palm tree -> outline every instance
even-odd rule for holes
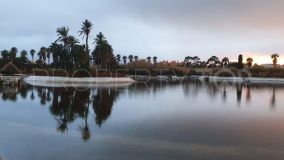
[[[243,55],[241,53],[238,57],[238,65],[239,69],[243,69]]]
[[[77,45],[78,43],[79,45],[79,41],[76,37],[72,36],[68,36],[67,38],[67,42],[71,49]]]
[[[16,47],[12,47],[10,53],[10,58],[11,62],[14,62],[15,57],[16,59],[17,53],[18,51]]]
[[[9,51],[8,50],[4,50],[2,51],[1,52],[2,59],[6,64],[9,60]]]
[[[151,59],[152,59],[150,56],[148,57],[147,58],[148,63],[151,63]]]
[[[247,58],[247,64],[250,69],[252,66],[253,58],[249,58],[251,57]]]
[[[157,57],[155,56],[154,55],[153,60],[154,64],[157,64]]]
[[[271,57],[273,59],[273,63],[275,69],[276,68],[278,60],[279,54],[275,53],[276,54],[272,54]]]
[[[59,41],[63,42],[64,47],[66,47],[68,43],[68,39],[69,29],[68,27],[61,27],[57,29],[57,31],[58,39],[55,41]]]
[[[133,55],[129,55],[128,60],[129,58],[130,64],[133,60]]]
[[[41,61],[47,62],[46,61],[46,48],[45,47],[41,47],[39,53],[38,54],[40,62]]]
[[[123,61],[125,66],[127,61],[127,56],[123,56]]]
[[[34,49],[31,49],[30,52],[31,58],[32,56],[32,60],[34,63],[34,56],[36,52]]]
[[[22,62],[26,62],[27,60],[27,56],[28,52],[26,50],[22,50],[21,53],[21,54],[20,58]]]
[[[139,57],[138,56],[134,56],[135,63],[136,62],[137,62]]]
[[[50,64],[51,53],[51,49],[49,48],[47,48],[46,51],[46,56],[48,60],[48,64]]]
[[[229,62],[229,58],[225,57],[222,59],[222,64],[224,68],[228,68]]]
[[[89,21],[87,20],[85,20],[82,24],[81,30],[79,32],[80,36],[83,36],[84,39],[86,36],[86,41],[85,45],[86,49],[86,52],[89,54],[88,42],[90,33],[92,29],[93,24]]]
[[[116,57],[116,59],[118,63],[119,64],[121,60],[121,55],[119,53]]]

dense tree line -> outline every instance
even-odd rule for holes
[[[93,28],[93,24],[89,21],[85,20],[82,24],[81,30],[77,33],[85,40],[85,44],[81,44],[79,40],[74,36],[69,33],[70,32],[69,28],[64,26],[57,29],[56,32],[58,37],[52,44],[47,47],[43,46],[37,52],[34,48],[29,51],[23,49],[18,56],[18,49],[15,47],[13,47],[9,50],[1,50],[0,66],[4,66],[8,63],[13,63],[18,67],[22,69],[27,68],[48,68],[65,69],[69,70],[81,68],[89,68],[90,64],[93,64],[105,69],[114,69],[117,64],[113,51],[112,46],[108,42],[105,36],[101,32],[97,34],[96,38],[94,40],[95,48],[90,52],[89,45],[89,41],[91,33]],[[28,54],[30,54],[31,59],[28,58]],[[34,59],[37,54],[38,59]]]

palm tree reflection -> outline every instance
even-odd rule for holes
[[[112,107],[116,101],[119,95],[119,91],[118,91],[114,89],[99,89],[97,90],[97,94],[98,95],[94,96],[93,107],[96,117],[95,118],[96,123],[99,127],[107,120],[110,115],[112,111]]]
[[[271,102],[271,110],[275,110],[276,106],[276,88],[274,85],[273,90],[273,92]]]
[[[61,133],[66,133],[71,124],[75,121],[81,121],[81,125],[79,127],[81,134],[82,140],[86,142],[91,138],[92,133],[89,125],[93,122],[100,128],[109,118],[112,112],[113,105],[115,104],[121,94],[126,93],[113,88],[105,88],[89,89],[82,91],[76,90],[73,88],[56,88],[34,87],[27,85],[21,85],[15,88],[13,88],[0,86],[0,99],[14,102],[20,97],[24,99],[28,98],[32,100],[38,100],[42,106],[48,106],[51,114],[57,123],[56,130]],[[186,97],[197,97],[205,91],[210,98],[216,98],[220,94],[225,102],[232,91],[228,90],[232,87],[225,86],[219,87],[209,83],[202,83],[197,81],[195,82],[189,82],[182,85],[183,92]],[[180,83],[164,84],[167,86],[163,86],[158,83],[150,83],[145,86],[138,83],[129,87],[127,94],[130,96],[151,95],[148,93],[153,93],[153,95],[158,95],[165,90],[171,88],[180,87]],[[237,84],[234,89],[236,89],[237,99],[238,104],[240,104],[242,99],[243,84]],[[272,110],[275,109],[276,101],[276,87],[274,87],[272,97],[270,102]],[[251,86],[246,86],[246,100],[251,101]],[[91,120],[91,114],[94,114],[95,120]]]
[[[237,88],[236,86],[237,92],[237,101],[239,105],[241,103],[242,95],[243,88],[243,84],[237,84]]]

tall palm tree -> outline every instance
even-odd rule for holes
[[[5,50],[1,51],[1,53],[2,59],[5,63],[9,61],[9,51],[8,50]]]
[[[46,51],[46,55],[48,62],[49,65],[50,63],[51,53],[51,49],[49,48],[47,48]]]
[[[157,64],[157,57],[155,56],[154,55],[153,60],[154,64]]]
[[[38,54],[40,62],[41,61],[47,62],[46,61],[46,48],[45,47],[41,47],[39,53]]]
[[[86,37],[85,41],[86,40],[85,46],[86,48],[86,52],[89,54],[88,42],[90,34],[90,33],[92,29],[93,24],[89,21],[87,20],[85,20],[82,24],[81,30],[79,32],[80,36],[83,36],[84,39]]]
[[[57,32],[58,37],[57,41],[61,41],[63,43],[64,47],[66,47],[68,43],[68,40],[69,28],[64,26],[59,28],[58,27]]]
[[[118,63],[119,64],[121,60],[121,55],[119,53],[116,57],[116,59]]]
[[[138,56],[134,56],[134,60],[137,62],[139,58]]]
[[[18,51],[16,47],[12,47],[10,53],[10,58],[11,62],[14,62],[15,58],[16,58],[17,54]]]
[[[129,55],[128,60],[129,58],[130,64],[132,62],[134,57],[132,56],[134,55]]]
[[[247,58],[247,64],[250,69],[252,66],[253,58],[249,58],[251,57]]]
[[[123,61],[125,66],[127,61],[127,56],[123,56]]]
[[[238,57],[238,67],[239,69],[243,69],[243,55],[241,53]]]
[[[21,56],[20,57],[22,62],[26,62],[27,60],[27,56],[28,52],[26,50],[22,50],[21,52]]]
[[[151,59],[152,59],[150,56],[148,57],[147,58],[148,63],[151,63]]]
[[[275,53],[276,54],[272,54],[271,57],[273,59],[273,63],[275,69],[276,68],[278,60],[279,54]]]
[[[76,37],[72,36],[68,36],[67,38],[67,42],[70,47],[71,48],[75,47],[78,43],[79,45],[79,41]]]
[[[32,62],[34,62],[34,56],[36,52],[34,49],[31,49],[30,52],[30,54],[32,58]]]

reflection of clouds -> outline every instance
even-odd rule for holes
[[[122,159],[127,157],[128,159],[133,158],[137,156],[137,154],[141,154],[141,158],[149,158],[153,155],[148,153],[153,153],[157,156],[159,155],[163,157],[178,155],[183,155],[188,158],[198,156],[198,158],[219,158],[223,159],[225,157],[237,157],[237,159],[256,159],[260,157],[264,157],[275,156],[284,157],[284,151],[280,149],[272,149],[268,148],[256,147],[243,147],[227,145],[212,145],[202,144],[186,143],[174,141],[158,138],[151,138],[131,136],[103,133],[97,133],[96,136],[90,139],[89,144],[100,144],[98,145],[106,151],[102,152],[95,152],[91,149],[94,147],[90,147],[84,152],[78,152],[78,154],[85,154],[81,156],[89,156],[91,153],[103,156],[106,159],[111,158],[115,155],[122,158]],[[22,130],[24,128],[36,135],[43,137],[46,135],[58,136],[58,133],[51,128],[46,127],[42,127],[25,124],[13,123],[9,126],[16,127]],[[71,131],[64,137],[70,137],[79,138],[80,134],[75,131]],[[114,149],[119,151],[117,154],[106,154],[111,152],[113,153],[113,149],[109,150],[113,146],[118,146]],[[65,158],[71,158],[72,154],[66,154],[66,150],[61,152],[61,155],[65,155]],[[137,149],[139,147],[139,153],[135,154],[130,154]],[[77,148],[77,151],[80,151],[80,148]]]

